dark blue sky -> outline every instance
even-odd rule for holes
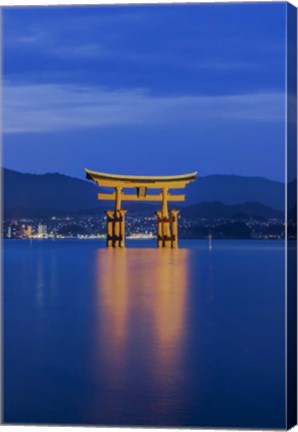
[[[3,10],[4,74],[4,166],[26,172],[59,172],[78,177],[84,177],[83,168],[128,174],[177,174],[197,170],[202,176],[219,173],[261,176],[279,180],[284,180],[285,80],[285,27],[286,3],[226,4],[71,7],[15,8]]]

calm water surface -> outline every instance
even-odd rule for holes
[[[102,241],[59,240],[27,241],[9,240],[4,242],[4,422],[12,423],[135,425],[281,428],[285,426],[284,357],[284,243],[277,241],[213,241],[213,250],[208,250],[208,241],[180,241],[180,250],[164,250],[150,249],[154,244],[149,241],[129,241],[127,250],[106,250]]]

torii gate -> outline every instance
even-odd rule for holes
[[[85,169],[87,179],[93,180],[98,186],[111,188],[115,189],[113,193],[98,193],[98,200],[111,200],[115,201],[115,209],[106,211],[107,217],[107,247],[125,247],[125,216],[126,210],[121,208],[122,201],[162,201],[162,206],[161,211],[156,211],[157,219],[157,232],[158,236],[157,247],[170,247],[174,248],[178,247],[178,216],[179,210],[171,210],[169,216],[168,202],[177,202],[185,201],[185,195],[173,195],[169,193],[169,189],[183,189],[189,183],[196,179],[197,172],[183,175],[171,176],[141,176],[119,175],[97,172]],[[147,189],[161,189],[161,193],[157,194],[147,194]],[[122,191],[126,188],[132,188],[136,189],[136,194],[129,194]]]

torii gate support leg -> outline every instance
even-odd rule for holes
[[[172,243],[172,248],[177,248],[178,246],[178,218],[179,210],[172,210],[171,213],[171,219],[172,237],[171,235]]]
[[[168,248],[166,247],[171,247],[171,240],[170,225],[170,221],[168,209],[168,199],[167,201],[168,195],[168,189],[163,187],[162,192],[162,227],[163,235],[162,233],[163,241],[163,247]]]
[[[106,212],[107,218],[107,232],[106,245],[107,247],[111,247],[113,246],[114,230],[114,211],[112,210],[110,210]]]
[[[120,215],[120,235],[119,246],[122,248],[126,247],[125,246],[125,215],[127,211],[122,209],[119,211]]]
[[[163,247],[163,235],[162,218],[162,213],[161,211],[157,211],[156,213],[157,217],[157,247],[159,248]]]

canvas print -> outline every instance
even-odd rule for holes
[[[218,3],[30,7],[2,7],[3,98],[2,167],[2,267],[3,423],[20,425],[135,426],[194,428],[287,429],[296,424],[296,317],[297,73],[297,9],[288,2],[256,3]]]

